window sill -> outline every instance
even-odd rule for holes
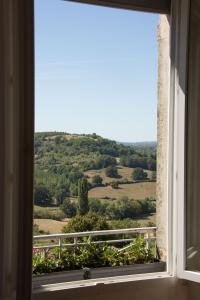
[[[157,272],[153,271],[153,266],[150,274],[149,270],[150,270],[148,265],[144,266],[146,267],[142,266],[144,271],[139,274],[134,274],[132,271],[132,275],[123,274],[123,276],[111,276],[103,278],[96,278],[85,280],[78,280],[69,282],[63,281],[64,277],[66,280],[66,274],[53,274],[44,276],[40,278],[33,278],[33,294],[41,294],[56,291],[75,289],[81,289],[84,287],[91,287],[109,285],[113,284],[128,283],[139,281],[145,281],[150,279],[173,278],[168,272]],[[106,268],[99,268],[102,270],[98,270],[98,274],[97,276],[101,274]],[[58,283],[51,283],[56,281]],[[163,267],[164,263],[162,266]]]

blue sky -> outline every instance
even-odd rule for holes
[[[35,0],[35,131],[63,131],[71,133],[96,133],[104,137],[126,142],[149,141],[156,140],[157,92],[157,42],[156,31],[158,20],[158,15],[115,9],[106,8],[57,0]]]

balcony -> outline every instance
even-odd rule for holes
[[[156,240],[156,227],[145,227],[141,228],[135,228],[111,230],[92,231],[58,234],[42,235],[34,236],[33,253],[33,274],[41,276],[34,276],[41,282],[41,278],[48,279],[48,283],[55,282],[55,276],[52,274],[56,274],[58,282],[100,278],[107,277],[164,271],[165,269],[165,263],[159,261]],[[54,273],[47,276],[46,273]]]

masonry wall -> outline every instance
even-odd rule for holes
[[[169,69],[170,65],[169,54],[169,24],[167,16],[160,14],[158,27],[157,31],[158,47],[158,85],[157,97],[158,101],[157,108],[157,212],[156,216],[157,232],[157,243],[161,259],[165,261],[167,260],[167,213],[168,209],[167,204],[167,196],[168,192],[167,187],[167,166],[168,136],[168,127],[169,105]]]

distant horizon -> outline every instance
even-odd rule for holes
[[[128,144],[141,143],[157,143],[157,140],[148,140],[132,141],[123,141],[116,139],[111,138],[104,136],[101,135],[95,132],[89,133],[83,133],[71,132],[71,133],[64,130],[51,130],[47,131],[36,131],[33,133],[62,133],[68,135],[68,134],[71,135],[79,135],[77,136],[85,135],[89,135],[96,134],[96,135],[101,137],[107,139],[114,141],[118,143]]]

